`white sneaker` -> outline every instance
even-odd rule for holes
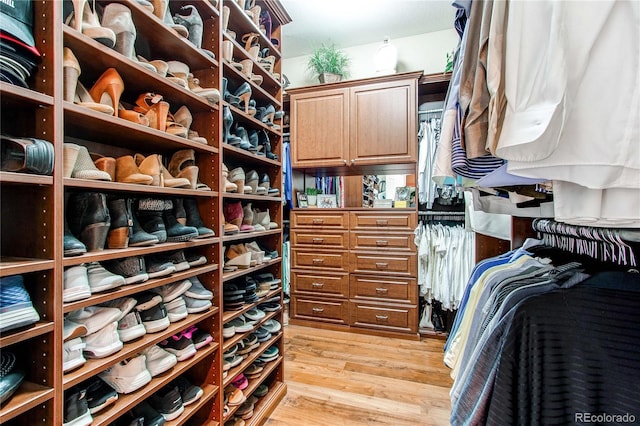
[[[86,345],[83,352],[87,358],[104,358],[117,352],[123,348],[123,344],[119,337],[117,329],[117,322],[113,322],[108,325],[97,332],[84,337],[83,340]]]
[[[225,323],[223,326],[223,331],[222,333],[224,338],[228,338],[233,337],[236,333],[235,326],[229,323]]]
[[[159,287],[152,289],[153,292],[157,293],[161,296],[164,303],[167,303],[175,299],[185,293],[192,285],[191,281],[187,280],[183,280],[183,281],[172,283]]]
[[[63,274],[64,279],[63,302],[71,302],[88,298],[91,296],[91,291],[88,280],[87,269],[84,265],[78,265],[65,269]]]
[[[209,300],[213,299],[213,293],[209,290],[205,288],[199,280],[197,276],[188,278],[192,285],[185,293],[186,296],[196,299],[200,299]]]
[[[183,297],[179,297],[164,305],[168,314],[169,321],[172,323],[179,321],[186,318],[188,315],[188,313],[185,301]]]
[[[156,345],[152,345],[141,352],[146,358],[146,366],[152,376],[156,376],[170,369],[177,364],[178,361],[175,355],[163,349]]]
[[[197,313],[205,311],[209,309],[212,305],[211,301],[209,300],[196,299],[189,297],[185,295],[183,297],[186,303],[187,311],[189,313]]]
[[[97,262],[92,262],[87,265],[87,271],[89,283],[92,292],[99,292],[104,291],[125,285],[125,278],[119,275],[114,274],[108,271]]]
[[[131,311],[123,318],[118,322],[118,327],[117,331],[120,338],[123,342],[128,342],[132,340],[136,339],[146,334],[146,329],[141,319],[138,311]]]
[[[79,337],[87,335],[87,330],[86,325],[78,324],[70,320],[65,316],[63,322],[63,340],[65,341]]]
[[[121,316],[121,312],[119,309],[115,308],[96,306],[90,306],[82,309],[70,312],[67,317],[72,321],[76,323],[85,325],[87,328],[87,335],[95,333],[104,327],[117,320]]]
[[[121,316],[116,320],[119,321],[127,315],[137,304],[137,300],[132,297],[122,297],[117,299],[102,303],[99,305],[105,307],[118,308],[122,312]]]
[[[132,358],[121,361],[99,374],[100,377],[119,393],[127,394],[136,391],[151,381],[152,377],[149,371],[146,367],[146,358],[143,354]]]
[[[64,342],[63,347],[63,370],[65,373],[81,366],[86,362],[86,360],[83,355],[83,350],[85,345],[81,338],[77,337]]]

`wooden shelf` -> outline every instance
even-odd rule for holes
[[[271,53],[277,58],[281,57],[280,52],[270,40],[267,40],[265,36],[240,7],[237,3],[229,2],[224,5],[229,5],[230,11],[230,22],[229,27],[234,29],[240,41],[243,35],[250,32],[254,32],[260,35],[260,46],[263,48],[268,47]],[[223,35],[228,36],[228,33]]]
[[[266,201],[279,202],[283,201],[281,197],[272,197],[261,195],[247,194],[243,194],[224,192],[222,196],[226,199],[249,200],[256,201]]]
[[[249,80],[245,74],[227,62],[223,61],[225,68],[225,73],[228,78],[231,73],[234,81],[240,81],[250,83],[252,90],[252,98],[255,98],[259,106],[264,106],[263,103],[272,104],[279,109],[283,105],[268,92],[265,87],[278,90],[281,87],[270,72],[266,71],[260,64],[251,58],[248,52],[244,49],[244,45],[231,38],[226,35],[225,39],[231,41],[234,45],[234,60],[239,61],[246,59],[252,59],[253,63],[252,74],[258,74],[263,76],[263,82],[260,86]],[[242,83],[234,85],[234,89]],[[234,90],[228,89],[232,92]]]
[[[189,314],[186,319],[171,324],[167,329],[157,333],[146,334],[139,339],[125,344],[123,348],[118,352],[110,356],[99,359],[88,359],[84,365],[76,370],[70,371],[63,376],[64,389],[68,389],[74,385],[88,379],[105,370],[111,366],[123,360],[136,355],[144,349],[165,339],[199,322],[216,314],[220,310],[216,307],[214,307],[205,312],[196,314]],[[214,341],[212,351],[218,347],[218,343]]]
[[[53,106],[54,102],[53,97],[33,90],[2,82],[0,85],[0,97],[3,107],[5,104],[18,103],[22,105],[26,104],[38,107],[48,107]]]
[[[241,373],[250,365],[262,354],[270,347],[279,339],[283,336],[283,332],[281,331],[274,335],[268,340],[264,342],[260,343],[259,347],[250,352],[243,360],[241,364],[229,370],[227,377],[223,380],[223,387],[228,386],[233,380],[237,376]],[[283,358],[280,354],[278,358]]]
[[[7,422],[13,418],[53,398],[55,389],[24,381],[20,386],[13,396],[4,404],[0,410],[0,424]]]
[[[118,400],[108,410],[101,412],[96,416],[91,424],[96,426],[109,424],[138,404],[144,399],[151,395],[196,364],[215,352],[217,345],[211,345],[209,347],[199,350],[194,357],[178,363],[170,370],[155,377],[146,385],[140,389],[130,394],[118,394]],[[179,417],[185,421],[195,412],[191,408]],[[208,395],[208,399],[212,398],[218,390],[217,386],[209,385],[213,393]]]
[[[223,102],[224,105],[229,107],[232,112],[236,114],[234,117],[239,117],[239,121],[245,123],[250,123],[254,126],[257,126],[262,128],[277,136],[281,136],[281,133],[279,129],[275,129],[272,127],[256,119],[252,116],[245,113],[244,109],[238,108],[225,102]],[[257,106],[262,106],[261,104]]]
[[[6,348],[11,345],[25,341],[54,331],[54,323],[50,321],[39,321],[33,325],[19,328],[3,332],[3,333],[0,337],[0,348]]]
[[[29,273],[53,269],[55,262],[52,260],[29,258],[2,256],[0,259],[0,277]]]
[[[214,271],[218,269],[218,264],[210,264],[201,267],[191,268],[185,271],[177,272],[167,276],[149,280],[140,284],[126,285],[111,290],[106,292],[92,294],[89,298],[73,302],[66,303],[62,306],[65,313],[117,299],[125,296],[129,296],[137,293],[164,285],[184,280],[194,276]]]
[[[256,322],[254,328],[250,331],[242,333],[236,333],[233,337],[225,339],[223,343],[223,352],[224,352],[232,347],[248,335],[252,333],[256,329],[260,327],[263,323],[277,316],[280,311],[266,313],[265,317]],[[222,321],[224,323],[228,322],[226,319]],[[247,311],[243,309],[243,313]],[[236,317],[235,315],[231,320]]]
[[[249,304],[238,310],[226,311],[223,312],[223,316],[222,323],[224,324],[243,314],[247,311],[256,306],[277,295],[278,295],[282,292],[282,288],[280,286],[278,289],[270,290],[266,295],[261,298],[256,302]],[[267,314],[263,320],[259,321],[260,324],[269,318],[265,318],[270,314],[279,312],[280,311],[269,312],[271,313],[264,312]]]
[[[144,247],[132,247],[124,249],[105,249],[101,251],[92,252],[88,252],[79,256],[65,257],[63,260],[63,266],[71,266],[86,263],[132,256],[136,256],[162,252],[179,250],[211,245],[220,242],[218,237],[203,239],[197,239],[186,242],[174,243],[162,243]]]
[[[169,196],[190,197],[216,197],[220,194],[216,191],[204,191],[179,188],[156,187],[154,186],[105,181],[69,178],[64,178],[64,184],[66,188],[77,188],[85,190],[92,190],[123,193],[124,192],[146,194],[152,194],[157,197]]]
[[[278,161],[269,159],[264,156],[259,156],[248,151],[230,145],[224,142],[222,145],[225,157],[232,157],[240,162],[246,163],[248,161],[253,164],[260,164],[269,165],[277,167],[281,167],[282,164]]]
[[[91,140],[95,142],[103,143],[124,148],[130,148],[133,143],[137,150],[151,152],[158,149],[160,143],[164,151],[187,149],[193,149],[198,153],[217,153],[218,149],[213,146],[193,141],[116,117],[92,110],[88,108],[64,101],[65,121],[65,129],[68,141],[72,140],[68,136],[77,137],[99,127],[101,132],[93,132]],[[128,138],[121,138],[122,132],[128,132]]]
[[[32,185],[51,186],[53,183],[53,177],[49,176],[14,172],[8,172],[0,171],[0,183],[5,184]]]
[[[256,272],[266,268],[272,265],[281,263],[282,259],[283,258],[280,257],[256,266],[245,269],[239,269],[235,271],[231,272],[223,272],[223,281],[224,282],[246,275],[252,274]]]
[[[285,396],[287,392],[287,385],[282,382],[274,382],[271,386],[269,393],[259,400],[254,409],[254,414],[245,424],[248,426],[260,425],[268,418],[275,408]]]

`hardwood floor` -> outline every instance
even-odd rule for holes
[[[289,325],[285,329],[285,378],[288,388],[287,396],[274,411],[265,425],[270,426],[406,425],[448,425],[450,412],[449,391],[452,383],[448,369],[442,364],[444,340],[428,339],[412,341],[325,330]]]

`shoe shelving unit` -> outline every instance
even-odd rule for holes
[[[279,257],[248,268],[222,273],[222,283],[228,283],[258,273],[271,273],[278,279],[282,274],[282,156],[282,138],[281,119],[274,120],[275,126],[271,126],[223,100],[220,105],[228,106],[233,116],[234,124],[258,131],[266,131],[271,145],[271,152],[278,157],[273,159],[225,143],[221,144],[222,161],[231,169],[242,167],[245,172],[254,169],[261,175],[265,173],[269,174],[271,187],[280,189],[278,196],[272,196],[224,192],[224,183],[220,189],[222,203],[241,201],[243,205],[249,203],[263,211],[268,208],[271,220],[277,224],[279,228],[221,236],[223,247],[255,240],[279,253]],[[279,47],[274,45],[271,39],[281,40],[281,26],[291,21],[286,12],[277,1],[256,1],[255,4],[269,11],[272,21],[271,38],[267,37],[236,0],[223,0],[222,5],[228,8],[229,15],[227,28],[222,30],[222,41],[230,41],[233,45],[233,63],[249,59],[253,61],[253,74],[262,76],[262,83],[258,84],[227,61],[221,59],[223,76],[228,80],[227,89],[231,93],[245,82],[251,86],[251,99],[255,101],[258,108],[272,104],[277,112],[281,110],[283,92],[280,81],[281,59]],[[253,416],[244,421],[249,425],[262,424],[286,393],[283,368],[284,340],[282,330],[251,351],[241,364],[228,370],[222,382],[221,395],[231,382],[271,346],[276,346],[280,352],[277,359],[267,363],[259,377],[249,380],[249,386],[242,392],[248,397],[261,383],[269,386],[269,393],[258,401],[253,410]],[[269,319],[274,319],[283,324],[283,294],[281,284],[278,289],[271,291],[254,303],[245,304],[241,310],[222,311],[222,323],[226,324],[267,300],[279,296],[281,308],[275,312],[267,312],[265,317],[255,323],[254,330]],[[245,49],[246,44],[242,42],[243,34],[258,33],[260,49],[269,48],[269,54],[275,57],[274,69],[268,70]],[[220,353],[224,353],[249,336],[250,332],[236,333],[233,337],[224,339]],[[230,406],[224,420],[232,418],[239,406]]]
[[[227,274],[222,272],[225,244],[257,239],[281,252],[282,236],[282,198],[226,194],[221,186],[221,168],[224,161],[270,173],[272,187],[281,187],[281,160],[269,160],[222,143],[222,102],[214,104],[64,24],[63,1],[34,1],[34,39],[42,58],[28,89],[3,83],[0,88],[2,134],[43,139],[54,144],[55,160],[53,176],[0,172],[1,246],[0,277],[22,274],[33,304],[41,318],[32,326],[1,333],[0,349],[15,352],[27,376],[15,394],[0,407],[0,423],[63,425],[64,391],[192,325],[211,333],[213,342],[132,394],[120,394],[116,403],[95,415],[92,425],[109,425],[181,374],[204,390],[204,395],[169,424],[224,424],[224,386],[267,348],[276,344],[280,352],[278,360],[268,363],[261,377],[251,380],[246,395],[262,383],[269,384],[270,392],[257,404],[249,424],[261,424],[287,391],[283,379],[283,332],[275,335],[223,379],[222,352],[243,337],[223,340],[222,325],[260,302],[231,313],[223,311],[222,286],[225,281],[258,271],[267,271],[281,277],[281,257],[252,268]],[[204,224],[215,231],[215,237],[184,242],[88,252],[80,256],[64,257],[63,246],[65,194],[90,191],[119,195],[125,198],[195,198]],[[147,335],[127,343],[116,354],[100,359],[90,359],[80,368],[63,373],[63,319],[67,313],[195,276],[214,293],[213,306],[207,311],[189,315],[160,332]],[[137,52],[148,58],[185,62],[203,87],[221,88],[223,74],[236,86],[248,78],[220,60],[221,41],[230,38],[222,28],[222,5],[230,6],[229,27],[240,37],[247,32],[261,33],[234,1],[170,0],[171,15],[185,5],[194,5],[204,22],[202,48],[214,53],[215,59],[194,46],[134,0],[96,0],[98,6],[121,2],[130,9],[138,36],[148,39],[148,52]],[[71,48],[81,67],[80,81],[89,89],[107,68],[115,68],[125,82],[121,102],[134,106],[137,96],[148,91],[162,95],[173,113],[184,104],[194,117],[191,127],[208,140],[207,145],[86,108],[64,100],[63,47]],[[87,147],[89,152],[115,158],[138,153],[145,155],[160,154],[168,160],[177,150],[194,149],[200,181],[210,187],[211,191],[149,186],[63,177],[63,145],[66,141]],[[189,249],[207,257],[207,264],[162,277],[100,293],[83,300],[63,303],[63,269],[85,263],[177,250]],[[223,203],[227,199],[250,201],[257,207],[270,209],[271,220],[279,223],[276,230],[224,237]],[[251,83],[257,105],[272,103],[278,110],[282,106],[280,80],[255,62],[253,71],[263,76],[262,86]],[[269,131],[273,152],[281,158],[281,133],[234,107],[230,107],[237,122]],[[274,38],[280,39],[280,26],[288,22],[288,16],[278,1],[256,2],[271,13]],[[262,35],[261,41],[277,58],[275,69],[280,67],[279,49]],[[273,317],[282,323],[282,310],[268,313],[263,322]],[[235,53],[244,59],[242,43],[235,43]],[[282,295],[282,289],[271,291],[266,298]]]

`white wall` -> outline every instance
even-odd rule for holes
[[[398,49],[398,58],[397,73],[423,70],[425,74],[443,72],[446,64],[446,54],[454,50],[458,42],[458,35],[454,29],[446,30],[390,40]],[[350,74],[348,79],[357,79],[375,76],[374,56],[382,43],[381,39],[380,42],[352,47],[343,49],[351,59],[349,70]],[[318,84],[317,78],[311,76],[307,68],[307,55],[283,60],[282,70],[292,84],[288,87],[298,87]]]

